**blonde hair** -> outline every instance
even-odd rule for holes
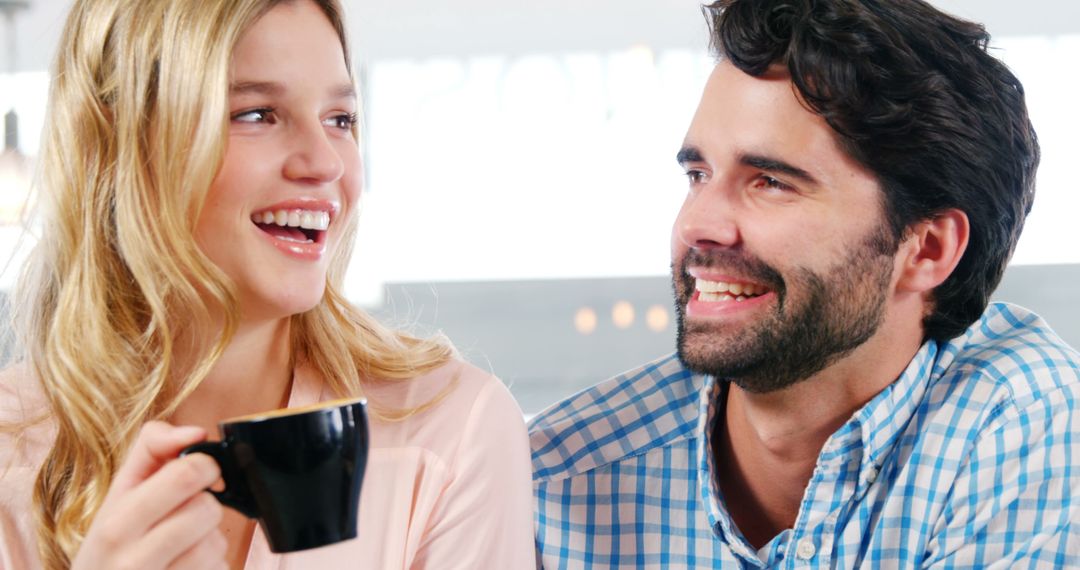
[[[282,0],[77,0],[72,8],[58,50],[40,159],[43,233],[20,283],[18,307],[23,348],[48,400],[58,435],[35,481],[34,506],[42,561],[47,568],[67,568],[138,430],[148,420],[168,417],[206,376],[229,343],[239,318],[233,283],[197,248],[192,231],[225,149],[228,121],[228,87],[231,52],[244,31],[259,17]],[[339,396],[361,393],[361,379],[404,380],[441,366],[452,357],[452,348],[442,338],[420,339],[389,330],[347,302],[339,291],[351,247],[342,247],[333,258],[325,295],[317,308],[291,318],[294,357],[311,363]],[[316,0],[338,32],[348,64],[348,48],[338,0]],[[352,217],[344,243],[351,244],[357,221]],[[208,330],[218,331],[209,340],[197,333]]]

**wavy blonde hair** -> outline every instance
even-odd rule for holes
[[[19,286],[18,316],[28,360],[47,397],[58,435],[35,481],[34,506],[42,562],[50,569],[69,566],[128,448],[146,420],[166,418],[198,387],[229,343],[239,320],[234,284],[197,248],[193,232],[208,190],[220,166],[227,141],[229,68],[232,50],[243,32],[274,5],[294,0],[77,0],[70,12],[56,58],[40,161],[42,235]],[[361,379],[405,380],[436,368],[452,358],[452,349],[443,338],[420,339],[389,330],[344,300],[340,287],[352,245],[335,252],[324,297],[316,308],[291,318],[293,354],[314,366],[339,396],[361,393]],[[338,32],[348,66],[349,54],[339,1],[315,0]],[[354,215],[342,242],[350,245],[357,225]],[[218,331],[208,339],[197,332]]]

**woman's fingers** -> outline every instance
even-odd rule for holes
[[[149,569],[166,568],[178,560],[197,561],[210,568],[224,555],[215,544],[219,541],[213,536],[222,517],[222,508],[210,494],[202,492],[219,478],[220,470],[213,458],[204,454],[193,454],[179,458],[175,457],[183,448],[205,439],[205,431],[200,428],[176,428],[160,422],[153,422],[144,426],[124,463],[120,468],[73,563],[74,568],[130,568]]]
[[[168,566],[168,570],[228,570],[228,565],[225,560],[227,549],[226,537],[217,529],[202,539],[199,543],[189,549],[177,558]]]
[[[118,471],[110,487],[109,495],[126,492],[148,478],[168,462],[176,458],[180,451],[186,447],[202,441],[206,438],[206,432],[201,428],[193,426],[175,427],[163,422],[152,421],[145,424],[123,464]]]
[[[218,526],[223,516],[223,507],[208,493],[202,492],[191,498],[171,513],[145,535],[140,543],[139,548],[160,560],[176,563],[183,558],[200,561],[209,559],[216,555],[222,559],[224,555],[224,540],[222,536],[221,550],[217,549]]]
[[[186,502],[212,485],[220,476],[220,469],[215,460],[206,454],[196,453],[170,461],[138,486],[130,490],[122,496],[116,498],[115,506],[110,506],[110,512],[122,512],[127,532],[140,535],[146,533],[162,519],[179,508]],[[213,500],[211,496],[205,494],[206,499]]]
[[[195,558],[202,560],[209,559],[216,551],[222,558],[225,552],[199,545],[215,533],[219,533],[217,526],[221,519],[221,508],[212,497],[205,493],[200,493],[183,504],[144,535],[131,535],[119,525],[112,524],[115,520],[110,520],[94,538],[95,563],[85,567],[147,569],[168,568],[189,551],[198,549],[200,553]]]

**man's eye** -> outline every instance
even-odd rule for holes
[[[691,184],[696,184],[703,183],[706,179],[705,173],[699,170],[688,170],[685,174]]]
[[[769,176],[762,175],[758,180],[759,187],[767,189],[785,192],[794,190],[793,187]]]
[[[261,108],[243,111],[234,114],[230,117],[233,122],[246,123],[273,123],[273,110],[268,108]]]
[[[332,127],[344,130],[350,130],[356,123],[358,119],[358,115],[355,113],[346,113],[348,114],[335,115],[325,120],[324,123]]]

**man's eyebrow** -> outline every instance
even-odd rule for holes
[[[283,94],[286,90],[285,85],[279,82],[265,81],[242,81],[230,85],[230,95],[259,94],[271,96],[275,96]],[[331,88],[329,92],[331,97],[336,98],[356,98],[357,95],[355,87],[351,82],[340,84]]]
[[[701,162],[703,159],[701,153],[696,147],[690,146],[685,146],[679,150],[676,157],[678,164],[683,165],[689,162]]]
[[[740,157],[741,163],[751,167],[770,172],[782,174],[795,178],[807,183],[815,185],[819,184],[816,178],[811,175],[808,171],[785,162],[781,160],[760,155],[745,154]]]

